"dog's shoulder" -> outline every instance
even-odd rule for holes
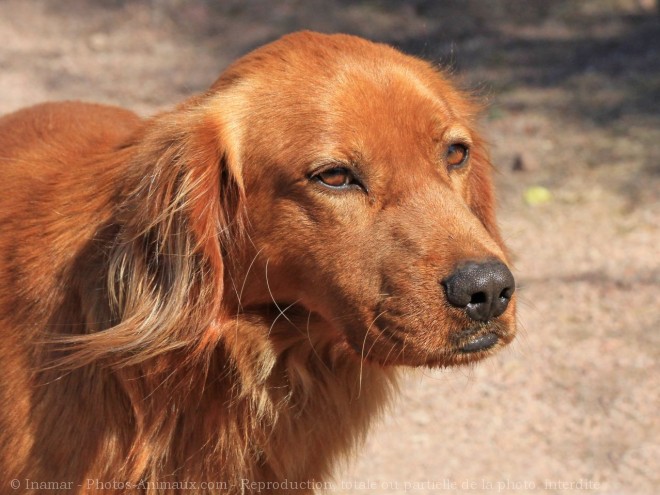
[[[50,150],[54,148],[61,152],[68,150],[79,152],[86,148],[100,150],[113,147],[127,138],[140,126],[142,119],[131,111],[113,106],[73,101],[43,103],[8,114],[0,117],[0,147],[3,151],[0,160],[4,169],[21,161],[16,159],[27,153],[31,156],[38,155],[40,150]]]

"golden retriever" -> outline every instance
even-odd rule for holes
[[[0,163],[3,185],[0,200],[0,491],[31,493],[180,493],[310,493],[331,473],[334,460],[351,450],[386,402],[400,365],[441,367],[475,362],[512,341],[515,333],[514,282],[494,216],[491,168],[484,144],[474,129],[479,107],[428,63],[355,36],[294,33],[254,51],[231,65],[206,93],[193,97],[173,109],[146,120],[120,108],[75,102],[41,104],[0,118]]]

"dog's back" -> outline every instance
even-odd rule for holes
[[[79,432],[99,430],[102,423],[117,420],[100,409],[108,380],[93,370],[50,373],[44,370],[47,361],[40,345],[54,333],[71,333],[86,326],[81,308],[82,286],[72,287],[76,282],[74,270],[92,270],[93,266],[72,266],[74,258],[85,250],[110,211],[108,207],[117,180],[110,180],[109,168],[123,165],[121,161],[107,160],[140,124],[138,117],[125,110],[101,105],[68,102],[43,104],[16,112],[0,118],[0,290],[0,397],[4,406],[0,410],[0,484],[4,491],[12,479],[27,476],[34,480],[53,480],[52,473],[76,473],[96,448],[89,434],[82,436]],[[71,456],[72,444],[79,447],[81,456]]]

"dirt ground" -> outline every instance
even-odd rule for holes
[[[356,494],[521,493],[583,493],[641,495],[658,493],[660,482],[660,249],[660,14],[654,0],[520,0],[306,1],[100,0],[94,1],[0,0],[0,114],[44,100],[81,99],[124,105],[146,116],[208,86],[228,63],[245,52],[284,33],[300,29],[348,32],[387,42],[449,68],[464,87],[477,91],[489,105],[482,121],[499,171],[497,179],[501,226],[514,255],[520,298],[520,334],[513,346],[493,359],[467,370],[411,372],[403,384],[401,397],[358,455],[338,472],[333,492]]]

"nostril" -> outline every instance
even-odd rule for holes
[[[478,292],[474,294],[472,294],[469,305],[470,304],[479,304],[486,303],[488,300],[487,295],[483,292]]]
[[[507,288],[503,289],[499,296],[500,299],[509,299],[512,297],[514,290],[514,289],[510,287],[505,287]]]
[[[505,311],[515,290],[515,281],[508,267],[496,259],[484,262],[470,261],[460,264],[449,277],[441,282],[445,289],[447,301],[454,306],[465,309],[467,315],[473,320],[485,322],[492,318],[499,316]]]

